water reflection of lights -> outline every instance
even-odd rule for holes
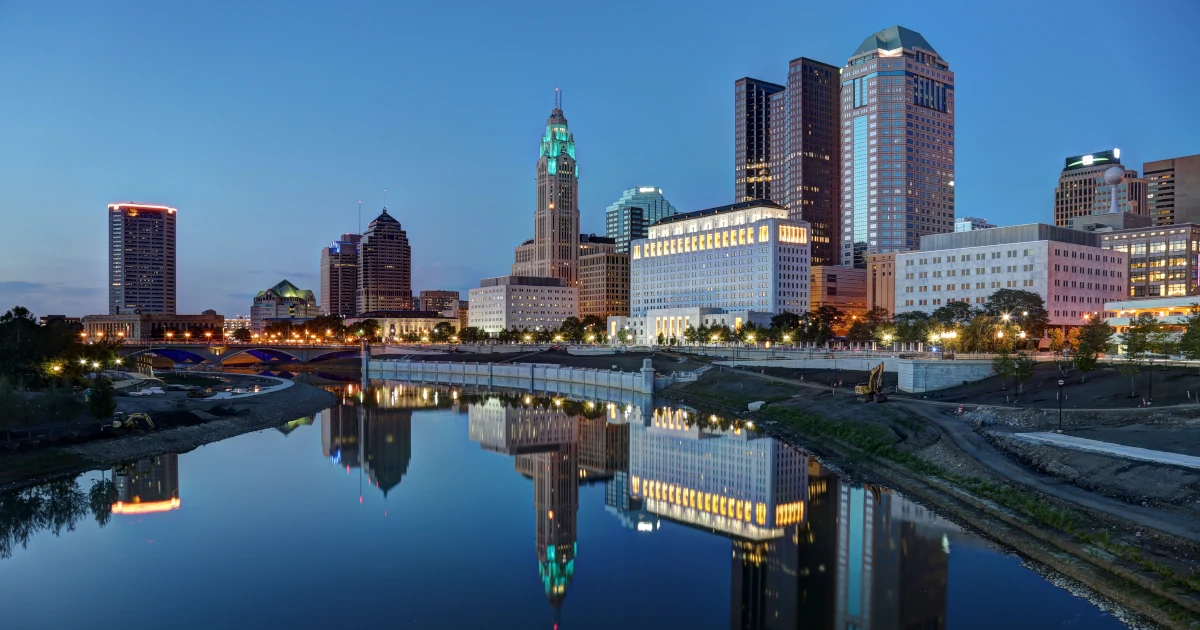
[[[179,509],[181,503],[179,498],[171,498],[173,499],[160,501],[127,503],[119,502],[112,505],[112,513],[117,514],[139,514],[165,512]]]

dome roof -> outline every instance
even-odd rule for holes
[[[902,48],[909,49],[917,47],[936,54],[937,52],[921,34],[901,26],[896,25],[881,30],[867,37],[851,56],[852,57],[878,49],[891,50]]]

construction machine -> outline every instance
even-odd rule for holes
[[[124,412],[118,412],[113,416],[112,428],[120,430],[154,430],[155,426],[149,415],[145,413],[139,412],[126,415]]]
[[[878,365],[870,370],[867,382],[855,386],[855,393],[857,398],[865,402],[885,402],[887,397],[883,390],[884,362],[881,361]]]

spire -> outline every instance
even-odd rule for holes
[[[556,110],[562,110],[562,91],[556,85],[555,89],[554,108]]]

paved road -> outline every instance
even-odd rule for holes
[[[1033,433],[1016,433],[1011,436],[1015,439],[1040,444],[1044,444],[1073,450],[1110,455],[1127,459],[1172,465],[1200,469],[1200,457],[1123,445],[1067,435],[1045,432],[1035,432]]]
[[[985,440],[961,416],[942,412],[947,407],[957,407],[957,403],[949,403],[917,399],[904,399],[893,397],[890,402],[926,419],[939,428],[965,453],[1001,477],[1077,505],[1196,542],[1200,542],[1200,524],[1197,520],[1159,509],[1132,504],[1085,490],[1055,478],[1041,475],[1015,463]],[[807,388],[827,390],[831,387],[752,372],[737,370],[753,377]]]

